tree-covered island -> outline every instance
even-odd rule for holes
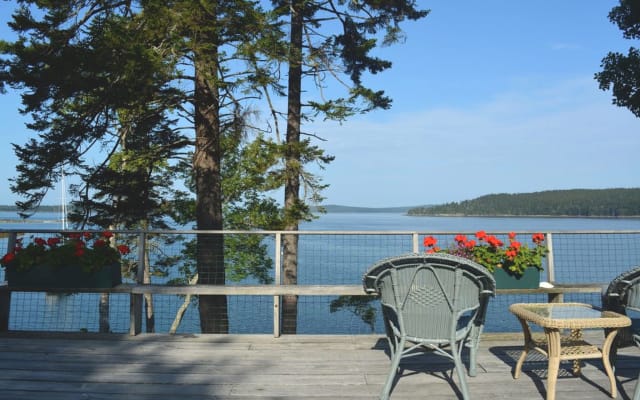
[[[551,216],[586,217],[640,217],[640,188],[616,188],[614,189],[589,189],[555,190],[528,193],[512,194],[491,194],[479,197],[475,199],[430,206],[411,208],[407,215],[418,216]]]

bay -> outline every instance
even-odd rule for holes
[[[330,230],[413,231],[424,232],[445,231],[456,232],[460,231],[471,232],[482,230],[489,232],[522,231],[539,231],[618,230],[640,230],[640,218],[580,218],[558,217],[447,217],[411,216],[395,213],[328,213],[311,222],[301,223],[300,230]]]
[[[26,219],[22,218],[15,211],[0,211],[0,229],[61,229],[62,223],[62,218],[60,213],[44,212],[46,213],[37,213],[31,217]]]
[[[414,216],[398,213],[360,213],[332,213],[322,214],[316,219],[310,222],[304,222],[300,224],[300,230],[306,230],[353,231],[357,230],[370,231],[417,231],[422,232],[445,231],[475,231],[479,230],[492,231],[559,231],[566,230],[570,231],[585,230],[640,230],[640,218],[602,218],[598,217],[586,218],[556,217],[446,217]],[[61,217],[59,213],[38,213],[27,219],[20,218],[16,212],[2,211],[0,215],[0,229],[59,229],[61,225]]]

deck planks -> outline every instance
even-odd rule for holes
[[[53,334],[12,332],[0,335],[0,399],[14,400],[134,399],[138,400],[247,399],[307,399],[377,399],[387,374],[389,363],[385,340],[377,336],[323,336],[309,335],[274,337],[266,335],[147,335]],[[546,360],[533,353],[526,361],[521,379],[513,380],[511,372],[520,353],[521,341],[519,335],[502,335],[488,334],[483,337],[479,357],[478,376],[468,380],[473,399],[544,399],[546,384]],[[404,364],[405,370],[392,393],[392,399],[457,399],[457,376],[452,375],[452,362],[431,354],[418,357]],[[599,361],[587,360],[581,377],[574,377],[567,369],[571,364],[563,363],[557,386],[557,400],[608,399],[608,381]],[[633,348],[621,349],[617,371],[619,399],[628,399],[633,392],[640,364],[640,350]],[[593,340],[598,340],[602,334],[593,331]]]

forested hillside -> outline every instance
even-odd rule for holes
[[[491,194],[474,199],[460,202],[454,202],[441,205],[415,208],[408,211],[408,215],[449,215],[482,216],[494,215],[507,216],[565,216],[588,217],[600,216],[607,217],[640,216],[640,187],[631,189],[603,189],[599,190],[583,189],[546,191],[530,193],[512,194]]]

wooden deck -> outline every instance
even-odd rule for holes
[[[385,339],[376,336],[284,336],[279,338],[263,335],[150,335],[48,334],[11,332],[0,334],[0,399],[8,400],[35,399],[39,400],[114,399],[158,400],[221,399],[376,399],[385,379],[389,365]],[[544,399],[546,384],[546,361],[539,356],[530,356],[525,364],[522,378],[513,380],[511,373],[521,349],[520,335],[504,335],[488,334],[483,337],[477,377],[469,378],[470,391],[474,399]],[[392,394],[392,399],[457,399],[456,377],[451,380],[452,362],[431,354],[417,357],[407,365]],[[583,375],[577,378],[569,372],[571,364],[562,364],[557,389],[557,399],[608,399],[608,384],[600,361],[587,360],[583,368]],[[640,365],[640,352],[635,347],[621,350],[617,372],[619,399],[628,399],[633,392]],[[587,336],[595,341],[602,336],[598,331]]]

